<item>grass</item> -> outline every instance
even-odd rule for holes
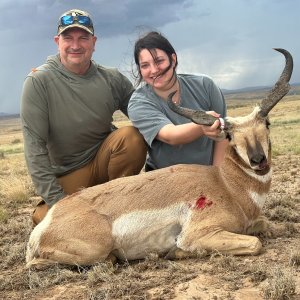
[[[21,130],[20,131],[21,126],[21,122],[19,118],[15,117],[13,118],[6,118],[0,119],[0,159],[3,155],[12,154],[23,153],[23,138]]]
[[[86,275],[86,272],[75,272],[70,269],[66,269],[65,267],[54,265],[46,270],[37,272],[28,269],[28,285],[29,289],[34,290],[39,289],[43,289],[63,283],[72,282],[82,279],[85,279]]]
[[[154,299],[170,299],[174,294],[171,286],[177,283],[189,281],[197,276],[196,272],[179,264],[179,263],[162,259],[154,255],[151,255],[144,260],[133,265],[126,263],[122,265],[113,265],[109,263],[96,264],[88,274],[88,283],[91,288],[89,295],[90,299],[149,299],[149,293],[144,291],[154,290],[150,294],[154,295]],[[163,285],[165,289],[163,294],[155,290],[157,286],[157,279],[155,275],[159,275],[159,285]]]
[[[24,152],[24,148],[22,143],[11,143],[13,144],[5,145],[1,145],[0,148],[0,153],[3,153],[2,156],[4,155],[15,154],[22,153]]]
[[[295,250],[297,251],[292,251],[291,256],[289,262],[290,266],[300,266],[300,249]]]
[[[210,260],[214,267],[215,268],[213,268],[215,272],[226,271],[236,271],[238,267],[237,266],[237,262],[236,258],[231,255],[223,255],[219,253],[215,252],[217,253],[213,253],[210,257]]]
[[[291,299],[291,297],[295,292],[296,287],[294,277],[295,275],[293,270],[289,269],[281,269],[277,267],[276,268],[272,270],[269,278],[268,278],[266,286],[263,289],[263,291],[265,299],[280,300],[286,300]]]
[[[0,192],[3,198],[4,199],[8,202],[13,202],[17,204],[21,204],[20,203],[29,201],[29,199],[33,194],[33,189],[28,177],[22,178],[21,179],[19,175],[11,174],[4,179],[0,179],[0,185],[1,187]]]
[[[0,206],[0,223],[6,223],[9,217],[7,210]]]
[[[266,208],[266,212],[265,214],[269,219],[270,220],[282,222],[286,222],[286,224],[299,223],[300,221],[300,216],[297,211],[297,209],[298,201],[295,201],[292,197],[288,197],[284,196],[277,196],[276,198],[269,202],[267,202],[265,208]],[[290,233],[292,230],[291,228]]]
[[[267,272],[268,266],[264,263],[260,261],[250,266],[250,280],[255,283],[258,284],[262,282],[268,278],[268,274]]]

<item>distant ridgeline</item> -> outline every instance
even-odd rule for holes
[[[260,99],[266,95],[267,93],[273,87],[267,86],[258,86],[254,87],[248,87],[234,90],[222,89],[222,91],[225,97],[226,101],[231,100],[246,100],[250,101],[258,99]],[[289,95],[300,95],[300,83],[293,83],[295,84],[290,84],[291,88],[288,94]],[[21,116],[17,113],[11,113],[0,112],[0,119],[11,118],[18,118]]]
[[[269,91],[270,91],[272,87],[268,87],[264,86],[265,87],[253,87],[245,88],[234,90],[230,90],[222,89],[225,98],[227,103],[232,102],[232,103],[237,100],[239,101],[246,102],[243,104],[249,103],[253,101],[259,100],[266,96]],[[286,95],[300,95],[300,83],[295,83],[297,84],[291,84],[291,88],[288,94]]]
[[[233,94],[254,93],[252,94],[259,93],[267,92],[273,87],[269,86],[257,86],[255,87],[248,87],[239,89],[231,90],[226,89],[222,89],[222,91],[224,95]],[[300,93],[300,83],[296,83],[292,84],[289,85],[291,85],[291,89],[288,94],[290,95],[292,94],[299,95]]]
[[[0,117],[1,119],[10,118],[19,118],[20,116],[20,114],[12,114],[1,112],[0,113]]]

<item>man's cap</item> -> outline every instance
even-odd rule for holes
[[[82,29],[93,35],[94,35],[94,29],[92,20],[89,14],[85,11],[77,9],[70,9],[72,10],[67,11],[61,15],[58,21],[58,29],[57,34],[59,35],[68,29],[77,27]]]

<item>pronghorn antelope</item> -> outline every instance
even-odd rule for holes
[[[226,152],[224,161],[220,167],[195,165],[177,165],[129,177],[119,178],[104,184],[84,189],[60,201],[51,208],[43,221],[35,227],[29,239],[26,259],[28,267],[59,263],[75,265],[89,265],[114,257],[131,260],[144,258],[149,252],[155,252],[168,258],[188,257],[200,250],[214,250],[234,255],[257,255],[263,246],[257,237],[248,235],[260,218],[261,210],[271,183],[271,149],[270,145],[268,113],[289,90],[289,82],[293,67],[293,61],[289,52],[283,49],[274,49],[284,54],[286,61],[285,67],[278,81],[267,97],[248,116],[233,118],[228,117],[221,122],[223,131],[230,142]],[[217,119],[205,113],[177,107],[173,103],[170,94],[168,104],[177,112],[199,124],[211,124]]]

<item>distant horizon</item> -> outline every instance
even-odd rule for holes
[[[222,91],[225,96],[228,95],[238,93],[243,93],[259,91],[266,89],[272,88],[273,85],[267,85],[265,86],[247,86],[242,88],[234,89],[225,89],[221,88]],[[18,115],[20,114],[20,111],[12,112],[7,112],[1,111],[0,113],[0,117],[2,117]],[[291,87],[296,86],[300,86],[300,82],[296,82],[294,83],[290,83],[290,85]]]
[[[261,86],[246,86],[242,88],[232,89],[225,89],[221,88],[222,91],[228,91],[226,92],[230,91],[229,92],[233,91],[237,92],[235,91],[242,91],[251,90],[253,91],[263,89],[269,88],[273,86],[274,85],[263,85]],[[296,86],[300,85],[300,82],[296,82],[294,83],[290,83],[291,88],[292,86]],[[275,83],[274,84],[275,86]]]

